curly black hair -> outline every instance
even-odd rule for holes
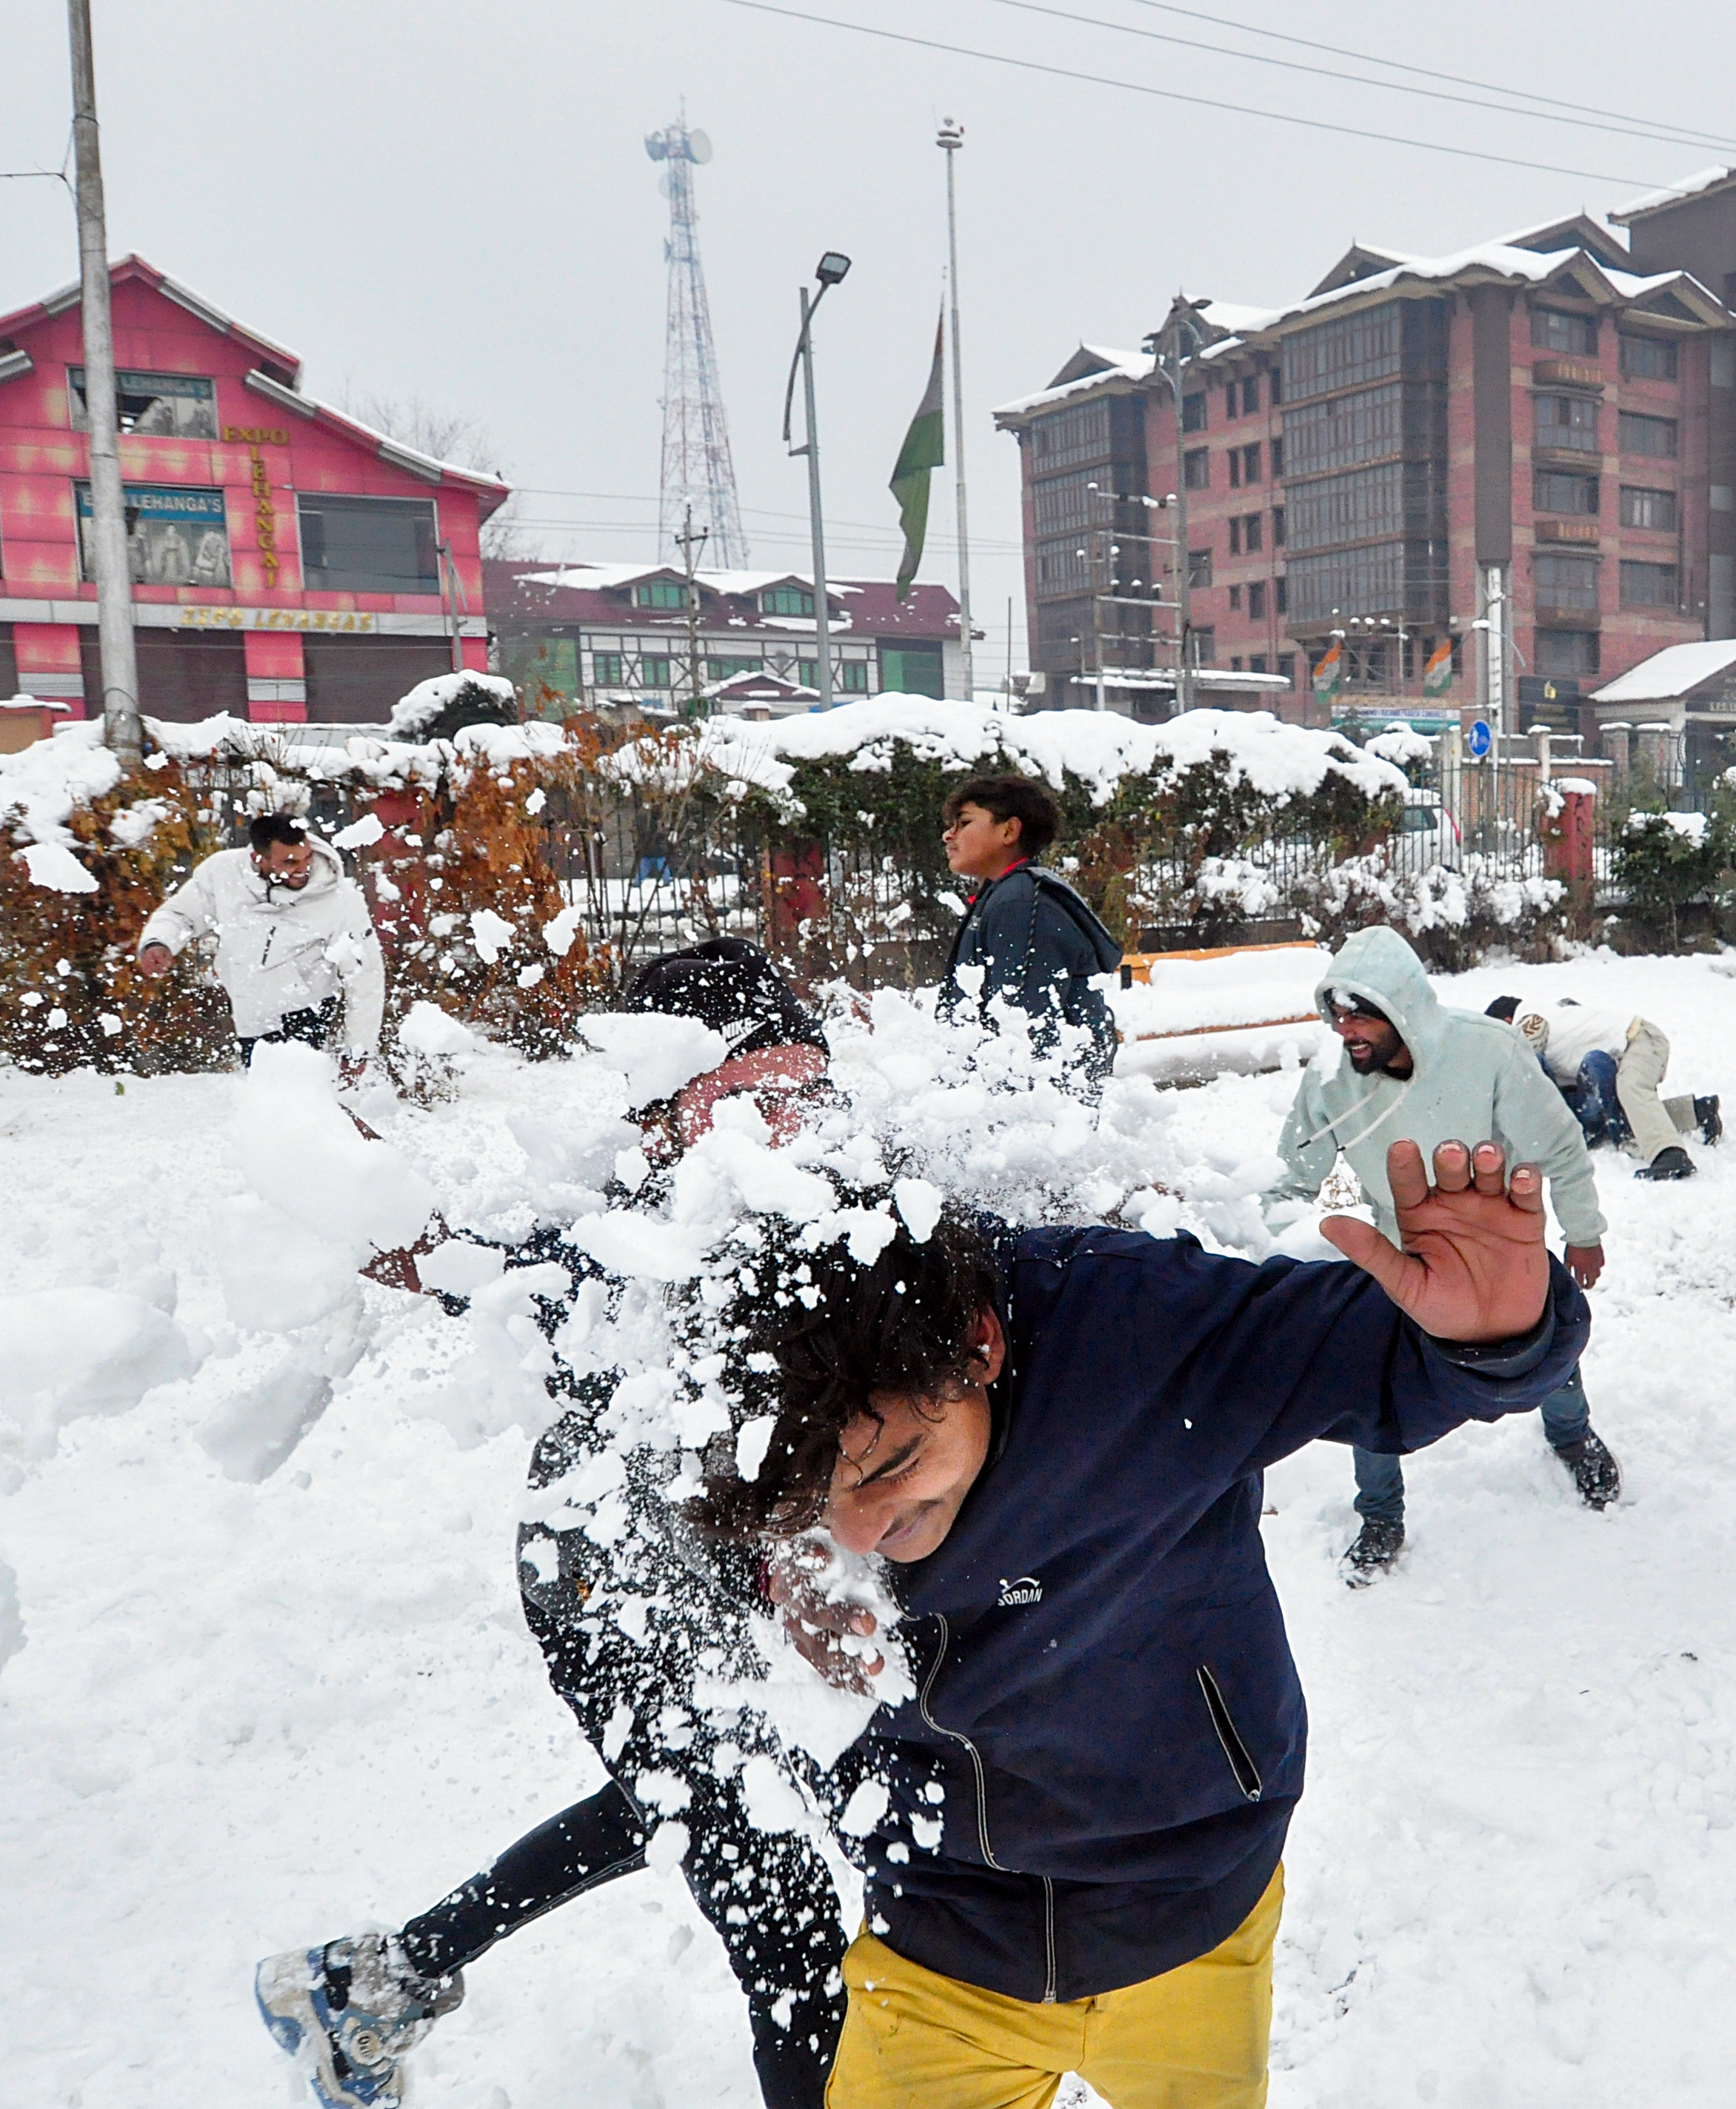
[[[964,804],[976,804],[1000,822],[1015,818],[1021,823],[1017,847],[1022,857],[1038,860],[1054,841],[1060,829],[1060,816],[1057,802],[1042,784],[1019,775],[974,777],[954,789],[944,801],[943,815],[949,824],[956,820]]]
[[[925,1240],[919,1242],[903,1222],[870,1264],[852,1257],[846,1234],[809,1252],[794,1233],[772,1235],[743,1262],[735,1296],[723,1315],[728,1338],[729,1387],[740,1403],[736,1425],[762,1415],[773,1419],[771,1437],[755,1478],[744,1480],[736,1466],[733,1443],[712,1446],[696,1519],[711,1537],[735,1542],[766,1534],[787,1537],[813,1526],[823,1513],[844,1429],[861,1415],[874,1416],[873,1397],[889,1393],[934,1398],[964,1375],[971,1359],[971,1334],[981,1311],[997,1303],[999,1282],[991,1238],[976,1219],[949,1204]]]

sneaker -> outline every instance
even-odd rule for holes
[[[1368,1520],[1363,1523],[1359,1536],[1343,1556],[1346,1585],[1354,1588],[1367,1587],[1391,1569],[1404,1542],[1405,1531],[1402,1522]]]
[[[1681,1180],[1694,1176],[1697,1168],[1681,1147],[1674,1145],[1664,1148],[1649,1164],[1638,1167],[1634,1174],[1637,1178],[1652,1181]]]
[[[1619,1465],[1597,1434],[1588,1427],[1585,1436],[1575,1443],[1557,1447],[1555,1453],[1573,1476],[1580,1500],[1588,1507],[1599,1511],[1619,1499],[1621,1484]]]
[[[1693,1101],[1693,1117],[1699,1127],[1702,1141],[1709,1146],[1716,1144],[1721,1137],[1723,1128],[1720,1109],[1720,1098],[1716,1094],[1703,1097],[1696,1097]]]
[[[409,1967],[394,1935],[366,1935],[266,1959],[256,1971],[255,1993],[263,2018],[280,2046],[302,2061],[321,2109],[371,2109],[401,2102],[403,2084],[397,2059],[423,2036],[432,2020],[455,2008],[464,1995],[461,1971],[443,1980],[423,1980]]]

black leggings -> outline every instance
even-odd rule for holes
[[[255,1046],[261,1042],[278,1043],[293,1041],[323,1049],[327,1045],[341,1009],[341,999],[335,996],[327,998],[316,1008],[304,1008],[284,1014],[273,1030],[251,1036],[237,1036],[244,1066],[251,1066]]]
[[[839,1970],[844,1941],[836,1916],[780,1910],[780,1902],[812,1890],[807,1846],[794,1837],[756,1831],[743,1807],[739,1782],[695,1769],[689,1781],[693,1798],[681,1814],[691,1841],[683,1869],[696,1903],[721,1938],[748,2003],[754,2060],[766,2109],[820,2109],[843,2018],[843,1995]],[[604,1789],[538,1827],[482,1872],[404,1926],[401,1939],[409,1963],[426,1976],[443,1976],[468,1965],[499,1940],[563,1903],[644,1865],[644,1847],[652,1828],[620,1785],[612,1781]]]

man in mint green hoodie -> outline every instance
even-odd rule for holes
[[[1397,1241],[1397,1222],[1386,1172],[1386,1153],[1395,1140],[1415,1140],[1427,1157],[1440,1142],[1489,1136],[1503,1144],[1511,1161],[1539,1163],[1548,1181],[1550,1205],[1566,1239],[1565,1263],[1581,1288],[1590,1288],[1603,1269],[1604,1220],[1598,1208],[1593,1168],[1579,1124],[1520,1035],[1504,1022],[1440,1004],[1417,955],[1395,930],[1377,926],[1349,938],[1321,978],[1316,1003],[1343,1043],[1335,1069],[1307,1068],[1278,1143],[1287,1170],[1261,1197],[1268,1225],[1278,1230],[1306,1213],[1342,1154],[1357,1178],[1379,1229]],[[1404,1488],[1399,1459],[1358,1449],[1354,1453],[1362,1530],[1345,1556],[1350,1586],[1363,1586],[1390,1568],[1404,1542]],[[1602,1509],[1620,1494],[1619,1466],[1592,1427],[1578,1371],[1542,1405],[1543,1429],[1589,1506]]]

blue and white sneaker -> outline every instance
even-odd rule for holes
[[[278,2044],[302,2062],[321,2109],[374,2109],[401,2102],[403,2082],[397,2061],[426,2034],[432,2020],[454,2009],[464,1996],[461,1971],[441,1980],[421,1979],[409,1966],[394,1935],[369,1934],[267,1958],[255,1971],[255,1994],[262,2016]]]

